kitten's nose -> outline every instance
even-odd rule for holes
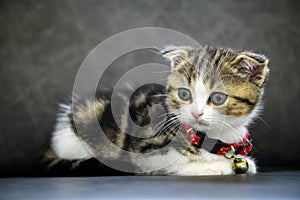
[[[198,120],[204,113],[202,112],[196,112],[192,111],[192,114],[194,118]]]

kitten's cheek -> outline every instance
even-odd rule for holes
[[[180,114],[183,121],[187,122],[191,122],[193,119],[194,121],[194,119],[190,111],[191,110],[190,106],[186,105],[187,106],[182,106]]]
[[[180,115],[180,119],[182,123],[188,123],[188,124],[196,122],[194,118],[189,114],[191,113],[185,112],[181,112]]]

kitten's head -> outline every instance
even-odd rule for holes
[[[179,116],[180,121],[202,131],[219,127],[237,127],[247,125],[255,116],[260,107],[261,99],[263,93],[263,89],[269,73],[269,68],[267,67],[268,61],[265,56],[247,51],[235,51],[231,49],[219,48],[212,46],[198,47],[200,48],[184,47],[168,47],[162,51],[163,56],[169,60],[171,64],[172,72],[169,78],[167,88],[168,94],[167,101],[170,111]]]

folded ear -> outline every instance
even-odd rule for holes
[[[183,60],[187,60],[188,55],[188,51],[190,48],[191,47],[181,46],[168,46],[159,52],[163,55],[164,59],[165,58],[170,62],[172,69],[172,70],[176,68]]]
[[[269,74],[268,62],[269,62],[266,56],[261,54],[257,54],[252,52],[241,52],[232,62],[232,66],[235,72],[240,76],[248,78],[249,81],[254,84],[261,88],[263,86],[267,79]]]

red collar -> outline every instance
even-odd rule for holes
[[[246,135],[241,143],[225,143],[220,140],[208,138],[205,133],[198,131],[193,131],[195,130],[187,125],[188,124],[183,124],[183,127],[188,134],[188,137],[191,143],[195,146],[199,148],[203,148],[207,150],[211,153],[212,153],[220,155],[224,155],[233,149],[235,154],[246,155],[252,150],[252,144],[250,140],[249,139],[249,135],[248,128],[246,125],[245,127],[247,131]],[[205,144],[203,144],[203,143],[205,139]]]

